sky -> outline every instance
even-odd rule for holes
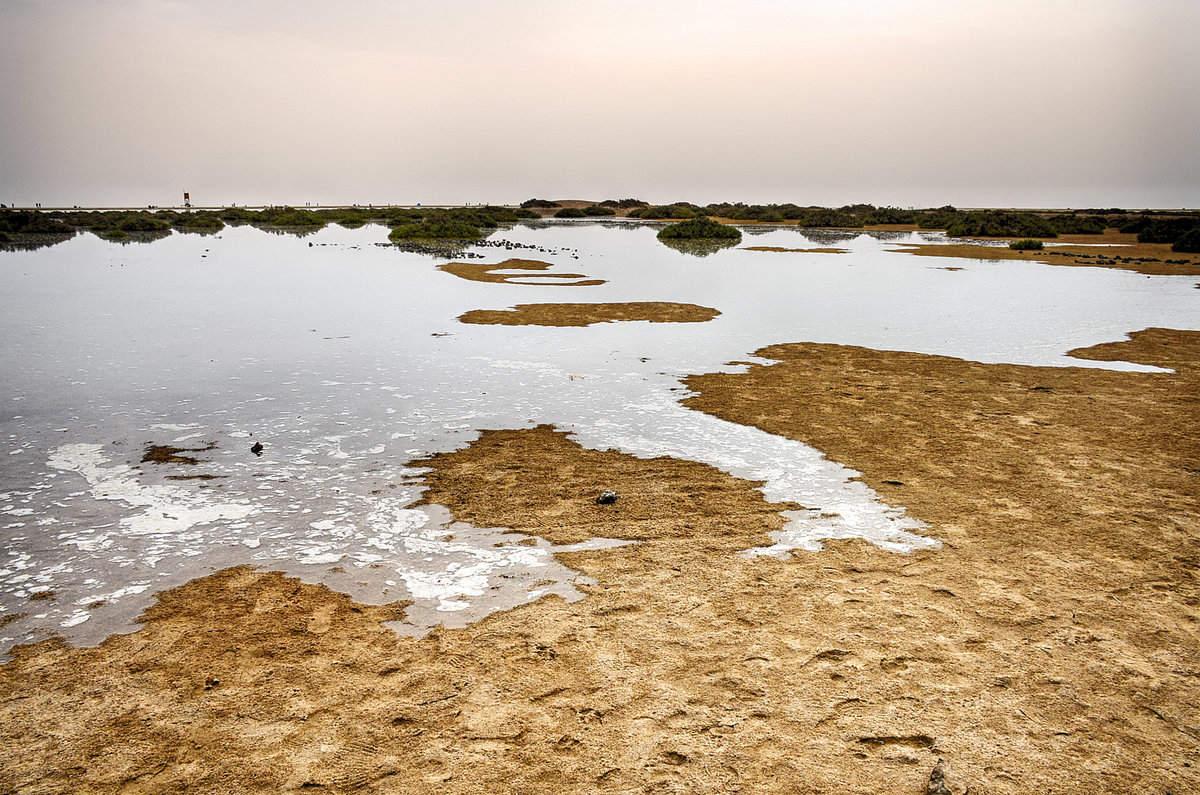
[[[1200,3],[1188,0],[605,0],[67,0],[0,0],[0,203],[51,206],[170,206],[188,190],[195,205],[515,203],[529,198],[770,203],[833,206],[858,202],[898,206],[1200,208]]]

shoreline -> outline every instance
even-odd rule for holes
[[[1195,635],[1200,605],[1192,571],[1200,549],[1200,488],[1193,468],[1200,446],[1194,421],[1200,387],[1200,333],[1152,329],[1072,355],[1158,364],[1174,374],[992,365],[935,356],[806,343],[759,350],[779,363],[689,378],[692,407],[803,441],[856,468],[883,499],[928,522],[944,548],[905,556],[846,540],[784,559],[739,557],[738,551],[762,544],[784,517],[748,483],[698,463],[583,449],[552,427],[487,432],[465,449],[424,460],[429,499],[476,526],[501,526],[563,544],[603,535],[637,544],[559,556],[594,582],[577,603],[551,597],[420,639],[400,638],[383,625],[401,606],[367,607],[337,593],[275,574],[230,568],[161,594],[134,634],[112,637],[96,648],[69,648],[55,641],[19,648],[0,672],[3,737],[21,752],[0,763],[6,781],[52,788],[73,770],[97,792],[136,786],[194,791],[261,790],[320,786],[335,791],[642,789],[877,792],[881,780],[896,790],[919,791],[940,757],[951,792],[1129,791],[1153,784],[1180,792],[1200,786],[1200,756],[1192,740],[1200,693]],[[612,506],[594,501],[605,487],[620,495]]]

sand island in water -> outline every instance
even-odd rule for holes
[[[521,304],[506,310],[473,310],[458,317],[461,322],[471,324],[565,326],[585,326],[597,323],[643,321],[662,323],[688,323],[709,321],[721,313],[715,309],[696,305],[671,302],[626,302],[622,303],[567,303]]]
[[[510,259],[497,264],[452,262],[442,264],[437,267],[443,271],[467,280],[495,283],[538,285],[555,284],[565,286],[594,286],[604,284],[605,280],[587,278],[584,274],[566,273],[542,273],[555,266],[550,263],[534,260]],[[502,271],[523,271],[523,273],[506,273]]]

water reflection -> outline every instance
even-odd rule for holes
[[[737,239],[667,239],[659,241],[665,246],[682,254],[697,257],[707,257],[718,252],[738,245],[741,241]]]
[[[0,242],[0,251],[33,251],[58,245],[71,239],[75,233],[66,234],[24,233],[13,233],[8,235],[6,240]]]
[[[117,229],[109,231],[94,231],[93,234],[104,240],[122,245],[151,243],[166,239],[174,234],[172,230],[144,231],[126,231]]]

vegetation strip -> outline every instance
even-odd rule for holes
[[[228,224],[250,224],[270,229],[315,230],[333,222],[351,229],[373,222],[392,227],[389,237],[393,242],[448,239],[477,240],[503,224],[553,215],[564,218],[624,217],[663,220],[715,219],[726,222],[798,225],[815,228],[856,228],[910,226],[922,229],[943,230],[952,237],[1001,237],[1051,239],[1064,235],[1100,235],[1110,228],[1137,235],[1139,242],[1171,244],[1177,252],[1200,253],[1200,211],[1131,211],[1115,208],[1060,212],[1013,210],[961,210],[950,205],[925,209],[906,209],[859,204],[828,208],[787,203],[766,205],[735,203],[650,205],[634,198],[591,202],[530,199],[517,208],[492,206],[441,208],[359,206],[312,209],[285,206],[254,209],[231,207],[215,210],[34,210],[0,209],[0,244],[22,243],[26,236],[69,235],[86,230],[111,239],[128,239],[130,235],[168,233],[172,230],[212,234]]]

